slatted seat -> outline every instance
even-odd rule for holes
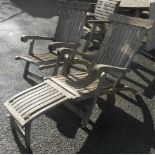
[[[130,91],[135,94],[138,92],[130,87],[122,86],[120,82],[128,70],[128,68],[134,56],[141,46],[143,39],[147,33],[147,29],[150,29],[154,23],[151,21],[138,18],[130,17],[119,15],[113,15],[108,19],[112,22],[107,32],[99,50],[96,55],[87,72],[76,73],[72,74],[71,73],[66,75],[66,71],[61,75],[47,78],[44,82],[27,90],[20,93],[4,103],[4,105],[10,114],[11,121],[12,127],[16,127],[22,134],[25,139],[26,145],[28,149],[30,146],[30,126],[32,120],[48,110],[55,107],[57,105],[64,104],[72,110],[82,118],[82,126],[86,127],[91,114],[99,96],[104,94],[105,95],[121,91]],[[84,53],[68,48],[61,48],[56,50],[63,55],[68,55],[63,66],[63,70],[68,70],[76,60],[71,56],[80,55],[84,55]],[[85,113],[74,107],[71,103],[73,101],[78,101],[83,100],[92,98],[92,102],[89,107],[88,111]],[[87,64],[85,60],[85,63],[80,64]]]
[[[87,74],[89,73],[82,72],[80,73],[70,74],[66,76],[60,76],[55,78],[51,78],[55,81],[56,84],[58,82],[59,84],[66,85],[66,87],[70,87],[71,89],[76,91],[81,95],[83,95],[89,93],[95,93],[96,90],[98,85],[99,80],[100,79],[96,77],[96,78],[92,75]],[[109,88],[113,86],[113,81],[107,78],[107,79],[104,80],[102,88],[103,89]]]
[[[28,54],[26,54],[23,56],[16,56],[16,60],[20,60],[21,59],[26,61],[23,78],[27,78],[27,75],[34,75],[35,78],[37,74],[31,74],[29,71],[30,62],[38,66],[40,70],[41,69],[44,69],[51,68],[56,65],[57,57],[56,55],[52,53],[58,47],[68,47],[76,49],[78,48],[82,33],[82,30],[85,22],[86,14],[86,13],[90,6],[89,3],[81,2],[69,2],[60,0],[56,3],[59,7],[58,16],[59,17],[57,25],[55,34],[53,38],[49,37],[37,36],[23,36],[20,41],[26,42],[29,40],[31,40],[30,46]],[[39,52],[35,53],[33,52],[34,44],[36,40],[51,40],[52,42],[49,46],[49,52],[43,53],[40,54]],[[54,73],[55,74],[57,74],[56,69]]]
[[[88,73],[78,73],[73,75],[69,75],[66,77],[62,76],[58,76],[55,78],[51,78],[42,83],[23,92],[15,96],[11,99],[5,103],[6,108],[7,108],[11,115],[15,118],[17,123],[18,123],[23,127],[28,122],[33,119],[41,113],[46,110],[51,108],[68,100],[78,99],[81,95],[89,93],[95,93],[99,79],[95,79],[91,77],[89,78],[93,80],[93,82],[88,81]],[[103,86],[104,89],[112,86],[113,82],[107,79],[104,83]]]
[[[118,0],[98,0],[95,6],[95,9],[93,13],[87,13],[87,18],[86,25],[83,30],[83,35],[81,36],[87,40],[87,41],[84,48],[83,52],[87,51],[88,47],[89,47],[90,43],[93,39],[94,38],[96,39],[103,38],[104,35],[108,28],[108,25],[105,23],[108,21],[108,17],[112,14],[117,13],[119,7],[120,1]],[[97,36],[99,37],[94,37]]]

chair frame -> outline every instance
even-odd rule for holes
[[[46,80],[42,83],[38,85],[28,89],[27,90],[20,93],[4,103],[4,105],[11,115],[10,117],[11,125],[14,129],[16,129],[21,133],[25,140],[25,144],[28,150],[30,149],[30,135],[31,121],[35,118],[42,114],[42,113],[55,107],[61,104],[63,104],[82,118],[82,127],[86,127],[89,119],[96,103],[98,99],[101,95],[108,95],[113,94],[117,92],[124,91],[130,91],[137,96],[138,92],[138,91],[130,87],[120,84],[120,81],[122,78],[129,70],[128,68],[134,56],[139,49],[142,44],[143,39],[138,34],[139,38],[139,42],[137,47],[135,51],[129,56],[125,66],[123,67],[101,64],[99,63],[95,64],[91,64],[85,60],[81,60],[73,59],[75,55],[83,56],[88,54],[81,52],[77,51],[73,49],[67,48],[60,48],[56,50],[60,53],[59,57],[63,56],[67,54],[68,56],[65,61],[62,71],[63,75],[53,77],[45,79]],[[47,106],[39,111],[38,111],[31,116],[25,114],[26,120],[23,119],[19,113],[12,108],[12,105],[15,99],[43,85],[44,84],[49,84],[49,86],[57,90],[59,90],[63,96],[61,96],[61,101],[59,101],[59,97],[56,102],[48,104]],[[99,79],[96,85],[95,92],[85,93],[82,95],[64,83],[59,80],[61,78],[65,78],[68,76],[67,72],[73,63],[85,65],[88,69],[88,73],[89,77],[93,77],[94,76],[98,78]],[[153,26],[153,21],[119,15],[112,15],[112,17],[108,20],[115,22],[132,25],[133,26],[140,27],[140,29],[144,29],[141,34],[143,38],[147,34],[145,32]],[[84,100],[89,98],[93,98],[93,100],[89,107],[88,111],[85,113],[81,111],[74,106],[70,104],[67,103],[73,101],[79,101]],[[117,77],[116,80],[113,81],[113,84],[106,88],[103,88],[102,85],[106,78],[107,74],[114,75]],[[116,74],[116,73],[120,73],[119,74],[118,78]],[[82,85],[83,87],[83,82]]]

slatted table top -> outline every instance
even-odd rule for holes
[[[149,0],[121,0],[120,7],[129,8],[149,8],[150,2]]]

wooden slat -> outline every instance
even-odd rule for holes
[[[76,98],[74,97],[76,96],[67,91],[62,87],[55,83],[50,79],[49,79],[45,81],[47,82],[47,83],[58,90],[60,92],[61,92],[70,99]]]
[[[25,90],[26,91],[23,91],[20,93],[14,96],[8,101],[6,102],[9,102],[10,105],[13,105],[14,104],[14,100],[23,95],[24,94],[26,94],[30,92],[30,93],[34,91],[36,91],[36,89],[45,85],[46,85],[46,82],[43,82],[39,84],[30,88]]]
[[[25,101],[19,103],[18,107],[16,107],[16,109],[20,114],[24,109],[25,111],[25,107],[26,108],[29,106],[33,105],[39,101],[44,99],[45,98],[46,98],[54,94],[55,93],[57,93],[57,90],[53,89],[52,91],[52,89],[50,90],[49,91],[38,94],[30,99],[28,99]]]
[[[117,44],[115,48],[114,46],[113,52],[115,53],[111,59],[109,61],[113,62],[110,64],[113,65],[118,65],[119,67],[119,62],[121,61],[121,57],[122,59],[124,54],[125,56],[126,47],[127,49],[131,47],[128,47],[130,44],[129,40],[133,41],[132,40],[132,35],[134,34],[133,31],[133,27],[131,27],[128,25],[124,27],[121,25],[123,24],[120,24],[118,25],[123,28],[121,28],[122,32],[117,35],[120,37],[115,39],[115,43]]]
[[[68,91],[68,93],[73,95],[75,99],[75,97],[80,97],[79,93],[70,87],[66,85],[63,84],[65,83],[63,83],[59,80],[56,78],[52,78],[49,80],[51,80],[59,86],[61,87],[61,85],[66,92]]]
[[[27,118],[25,122],[27,123],[32,120],[34,119],[43,113],[50,110],[51,109],[56,107],[56,106],[61,104],[67,102],[68,98],[67,97],[63,97],[65,98],[60,99],[57,101],[53,103],[50,102],[50,100],[48,106],[46,103],[46,107],[45,107],[38,109],[38,111],[34,113],[31,113],[31,116],[28,118]]]
[[[43,53],[45,54],[40,54],[28,55],[20,56],[17,58],[24,60],[25,60],[34,64],[39,65],[40,65],[44,62],[49,62],[47,61],[51,62],[57,59],[58,58],[54,55],[50,53]]]
[[[134,49],[134,45],[137,44],[139,45],[140,44],[136,41],[138,41],[136,37],[136,34],[138,30],[136,26],[133,30],[133,28],[130,28],[130,31],[127,31],[128,33],[126,40],[126,43],[124,43],[124,48],[123,46],[120,50],[122,54],[123,53],[122,56],[120,53],[119,56],[115,59],[114,64],[116,61],[117,65],[125,67],[126,63],[126,61],[123,62],[124,58],[127,57],[127,60],[131,54],[131,51],[135,51],[133,50],[137,51]],[[122,52],[123,50],[124,52]]]
[[[49,105],[49,100],[50,102],[50,103],[54,103],[55,101],[60,99],[64,97],[64,95],[59,92],[53,92],[55,93],[48,95],[50,96],[46,96],[46,97],[36,101],[35,103],[27,107],[22,111],[19,113],[25,118],[35,111],[41,108],[42,107],[46,106],[48,103]]]
[[[17,107],[20,103],[20,106],[22,102],[27,101],[30,99],[33,99],[31,98],[39,94],[45,92],[43,91],[51,90],[51,88],[46,86],[47,87],[40,87],[40,89],[36,89],[36,90],[23,95],[20,97],[16,99],[18,100],[14,100],[14,104],[12,105],[14,108],[18,108]]]

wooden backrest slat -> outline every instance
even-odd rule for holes
[[[134,51],[138,51],[140,47],[141,44],[142,46],[142,41],[141,41],[144,36],[145,33],[146,35],[146,31],[144,30],[140,30],[142,31],[137,31],[135,39],[136,38],[137,38],[135,42],[133,39],[133,47],[129,49],[131,50],[130,55],[128,55],[126,54],[121,64],[119,65],[124,65],[125,67],[129,64],[132,59],[132,57],[137,53]]]
[[[59,12],[59,17],[56,30],[54,37],[54,41],[59,42],[66,42],[75,43],[79,43],[81,36],[83,28],[85,21],[86,15],[86,11],[87,11],[90,5],[89,3],[74,2],[60,1],[58,3],[60,7]],[[81,7],[81,8],[78,7],[82,6]],[[74,6],[76,7],[73,7]],[[87,10],[86,9],[87,7]]]
[[[121,41],[120,42],[120,38],[121,40],[124,35],[125,30],[124,32],[123,29],[126,30],[122,27],[121,26],[120,24],[119,27],[117,22],[117,26],[116,24],[113,26],[116,26],[115,32],[116,33],[112,34],[113,37],[111,38],[113,38],[110,43],[112,44],[108,44],[107,48],[108,46],[108,52],[107,57],[106,55],[104,59],[103,57],[103,61],[105,62],[105,64],[113,65],[113,63],[112,59],[117,56],[118,53],[115,51],[118,47],[119,48]],[[118,34],[119,29],[121,29],[119,35]]]
[[[122,61],[124,57],[129,49],[129,45],[130,45],[135,35],[134,33],[136,33],[136,28],[130,27],[130,25],[128,25],[128,29],[124,32],[124,36],[120,39],[122,39],[121,45],[120,43],[119,47],[116,52],[117,54],[113,57],[112,62],[113,60],[113,65],[114,65],[116,64],[121,66],[121,64],[120,64]]]

